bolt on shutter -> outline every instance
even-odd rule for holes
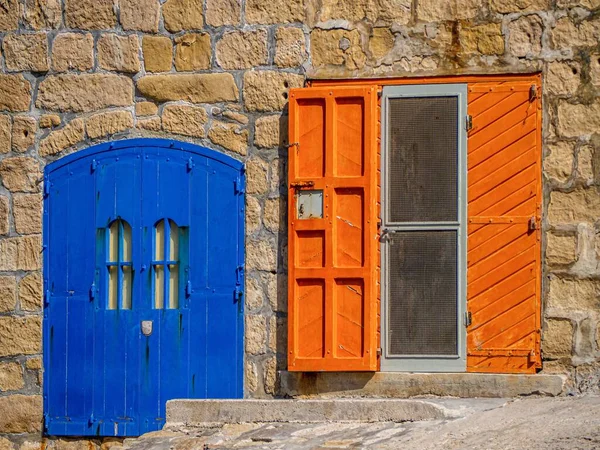
[[[290,371],[372,371],[377,369],[378,325],[379,308],[377,294],[378,269],[377,198],[378,155],[377,151],[378,127],[377,91],[375,87],[355,87],[351,88],[308,88],[291,90],[289,106],[289,265],[288,367]]]
[[[468,112],[472,117],[472,126],[468,136],[468,211],[467,306],[470,317],[470,324],[467,329],[467,370],[473,372],[531,373],[541,366],[540,351],[540,310],[541,266],[540,262],[541,162],[541,137],[540,80],[536,76],[531,82],[485,83],[470,84],[468,91]]]

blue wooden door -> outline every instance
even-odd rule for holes
[[[165,402],[174,398],[241,398],[243,393],[243,303],[240,295],[243,284],[243,175],[241,163],[206,149],[176,142],[141,139],[102,145],[71,156],[47,166],[45,185],[45,292],[44,351],[45,365],[44,396],[46,434],[55,435],[133,436],[162,428],[165,421]]]

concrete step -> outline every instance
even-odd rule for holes
[[[360,397],[395,398],[407,398],[430,395],[443,397],[474,398],[511,398],[530,395],[539,395],[556,396],[562,393],[565,379],[561,376],[541,374],[528,375],[470,373],[409,373],[387,372],[368,373],[360,372],[324,372],[306,373],[281,371],[280,375],[281,381],[281,394],[288,397],[299,398],[337,398]]]

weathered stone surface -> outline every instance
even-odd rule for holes
[[[247,0],[245,9],[246,17],[246,22],[254,24],[275,24],[280,23],[303,22],[304,16],[303,0],[273,0],[269,1],[259,0]]]
[[[255,232],[260,229],[261,223],[261,209],[260,202],[255,197],[247,195],[246,198],[246,217],[246,234],[249,235]]]
[[[13,120],[12,135],[12,147],[13,151],[21,153],[26,152],[35,142],[37,127],[37,122],[35,118],[27,116],[15,116]]]
[[[248,138],[249,134],[247,129],[242,129],[238,126],[233,124],[229,124],[222,122],[214,121],[208,133],[208,138],[214,143],[234,152],[238,153],[242,155],[246,155],[248,144]]]
[[[86,129],[88,137],[93,139],[119,133],[133,127],[133,117],[130,111],[112,111],[108,112],[96,114],[86,120]]]
[[[0,437],[0,450],[14,450],[14,446],[12,442],[6,438],[2,437]],[[24,449],[23,445],[18,449],[21,450],[30,450],[28,449]],[[38,448],[34,448],[36,449],[31,449],[34,450],[38,450]]]
[[[545,80],[545,86],[550,93],[557,95],[571,95],[576,92],[580,82],[580,75],[581,69],[578,63],[571,62],[569,63],[555,62],[549,64],[547,74]]]
[[[265,162],[258,158],[253,158],[247,162],[247,181],[246,192],[249,194],[262,194],[266,193],[268,185],[267,182],[268,166]]]
[[[43,412],[42,405],[42,396],[13,395],[4,397],[0,397],[0,433],[21,433],[25,432],[32,433],[41,431],[42,427],[42,416]]]
[[[570,177],[573,170],[574,152],[574,144],[570,142],[559,142],[557,143],[548,145],[550,153],[544,160],[544,170],[546,175],[561,182],[565,182]]]
[[[66,112],[87,112],[114,106],[129,106],[133,104],[133,83],[128,77],[112,74],[82,74],[76,75],[66,74],[49,76],[40,83],[36,105],[40,108],[50,110]]]
[[[412,3],[411,0],[324,0],[321,8],[320,21],[337,20],[345,20],[354,22],[366,19],[370,22],[375,23],[388,25],[392,23],[401,24],[406,24],[410,20]]]
[[[554,48],[558,50],[568,49],[573,47],[592,46],[596,46],[599,35],[599,30],[590,21],[584,21],[576,25],[569,17],[564,17],[556,21],[556,25],[550,33],[550,40]]]
[[[0,31],[7,31],[16,30],[18,26],[21,9],[19,0],[6,0],[3,4],[3,6],[0,10]]]
[[[207,0],[206,5],[206,23],[211,26],[216,27],[227,25],[237,25],[240,23],[241,9],[241,0]]]
[[[158,111],[158,107],[155,103],[151,102],[140,102],[136,104],[135,108],[136,116],[151,116],[156,115]]]
[[[474,27],[470,26],[462,27],[460,33],[460,42],[464,51],[468,53],[479,53],[485,55],[500,55],[504,53],[504,38],[502,34],[501,25],[492,23]]]
[[[175,49],[175,66],[177,71],[191,71],[211,68],[211,46],[210,35],[207,33],[188,33],[175,39],[176,46]]]
[[[245,384],[246,390],[250,393],[256,392],[258,385],[258,379],[257,370],[255,365],[252,361],[247,361],[246,364],[245,375],[245,379],[246,383]]]
[[[148,72],[166,72],[171,71],[173,54],[173,45],[171,39],[165,36],[144,36],[142,43],[145,70]]]
[[[272,310],[276,311],[287,312],[287,276],[283,274],[267,274],[267,297]]]
[[[418,19],[427,22],[432,22],[453,20],[460,19],[467,19],[475,17],[482,8],[484,3],[482,0],[420,0],[417,5],[417,15]]]
[[[114,0],[65,0],[65,11],[64,13],[67,27],[71,28],[87,30],[97,30],[114,28],[116,21],[115,7]]]
[[[271,193],[275,194],[279,194],[282,188],[287,191],[286,182],[286,175],[285,171],[286,167],[286,159],[274,159],[270,165],[270,178],[269,189]],[[287,141],[283,138],[284,142]]]
[[[548,358],[570,356],[573,348],[573,334],[574,328],[572,323],[568,320],[562,320],[548,319],[542,334],[542,347],[543,357]]]
[[[171,32],[176,32],[203,28],[204,23],[203,18],[203,8],[201,0],[168,0],[162,7],[164,21],[166,29]]]
[[[163,129],[168,132],[196,137],[205,137],[205,133],[204,126],[208,120],[208,116],[204,108],[190,105],[168,105],[163,108],[162,119]]]
[[[159,24],[160,10],[159,0],[119,0],[120,16],[120,21],[124,30],[131,30],[149,32],[157,32]]]
[[[49,29],[55,29],[59,27],[62,21],[62,13],[60,0],[25,0],[25,14],[24,18],[26,23],[34,30]]]
[[[272,71],[247,71],[244,75],[244,103],[247,110],[252,111],[275,111],[282,110],[287,103],[289,88],[302,87],[304,80],[303,76],[294,74]]]
[[[62,128],[52,132],[40,142],[39,151],[40,156],[47,156],[56,154],[74,145],[83,140],[84,136],[84,123],[83,119],[74,119]]]
[[[16,111],[28,111],[31,100],[31,84],[21,75],[4,75],[0,74],[0,110]]]
[[[594,86],[600,86],[600,54],[597,53],[590,56],[590,75],[591,81]]]
[[[27,358],[25,365],[27,369],[34,370],[38,370],[42,369],[42,359],[39,357],[33,357],[28,359]]]
[[[550,193],[550,201],[548,211],[548,218],[551,224],[562,224],[586,222],[595,223],[600,215],[600,194],[597,189],[592,187],[585,189],[578,189],[568,193],[554,191]]]
[[[227,111],[223,111],[222,116],[228,119],[230,119],[237,122],[241,124],[248,124],[249,120],[247,116],[243,114],[233,111],[225,110]]]
[[[27,271],[34,270],[39,270],[41,267],[41,252],[42,248],[40,236],[34,235],[30,236],[7,238],[0,241],[0,271],[8,271],[23,270]]]
[[[588,105],[580,104],[572,104],[565,102],[560,103],[558,109],[558,123],[557,130],[560,135],[566,137],[579,137],[592,134],[597,133],[600,128],[600,101]]]
[[[232,74],[227,73],[216,73],[212,74],[184,74],[156,75],[146,76],[142,78],[137,82],[137,86],[142,95],[148,98],[161,102],[182,100],[194,103],[213,103],[227,101],[237,101],[239,93]]]
[[[276,47],[274,61],[277,66],[283,68],[300,66],[306,59],[307,55],[306,56],[305,38],[303,30],[301,28],[291,27],[279,27],[276,32]]]
[[[33,354],[40,353],[41,349],[41,340],[42,336],[41,329],[41,317],[37,316],[29,316],[21,317],[8,316],[4,317],[0,317],[0,357],[24,354]]]
[[[311,53],[313,66],[317,67],[330,65],[343,66],[350,70],[355,70],[364,67],[366,60],[366,56],[361,46],[361,36],[359,30],[348,30],[336,29],[330,30],[314,29],[311,33]]]
[[[543,23],[540,17],[536,15],[530,15],[528,16],[523,16],[516,20],[510,23],[508,27],[509,31],[508,48],[511,54],[518,57],[530,57],[539,55],[542,48],[541,40],[543,31]]]
[[[22,311],[37,311],[41,310],[43,297],[42,293],[43,291],[42,278],[40,272],[36,272],[26,275],[19,283],[18,292],[20,307]]]
[[[248,310],[255,310],[259,309],[263,306],[264,300],[264,293],[262,289],[258,280],[250,278],[248,278],[246,282],[246,306]]]
[[[9,190],[13,192],[39,192],[38,180],[42,174],[40,170],[39,164],[35,159],[27,157],[11,157],[0,161],[0,177],[4,186]]]
[[[577,175],[586,181],[594,179],[594,157],[595,151],[592,146],[584,146],[579,150],[577,168]]]
[[[134,35],[122,36],[114,34],[103,34],[98,41],[97,47],[98,57],[98,62],[100,67],[107,70],[130,73],[137,73],[140,69],[140,62],[138,53],[139,49],[139,44],[138,37]]]
[[[54,40],[52,46],[52,67],[54,71],[63,72],[71,70],[82,71],[92,70],[93,66],[93,53],[94,41],[92,36],[89,32],[84,34],[78,33],[60,33]]]
[[[156,132],[161,131],[162,127],[161,117],[155,116],[157,117],[150,117],[137,120],[136,125],[137,128],[145,130],[150,131]]]
[[[256,240],[252,239],[247,241],[246,252],[247,250],[246,262],[247,268],[268,271],[276,271],[277,267],[277,252],[275,248],[274,243],[264,239]]]
[[[546,260],[549,265],[560,265],[573,263],[576,259],[577,241],[576,236],[561,236],[553,234],[548,234],[547,237]]]
[[[26,71],[43,72],[49,70],[48,53],[48,41],[46,33],[32,33],[30,34],[10,34],[5,37],[3,41],[3,49],[6,66],[9,71]]]
[[[265,203],[264,216],[263,220],[266,228],[270,231],[276,233],[283,231],[283,216],[285,207],[282,203],[282,198],[272,198],[271,199],[267,199]]]
[[[0,154],[7,153],[11,151],[12,128],[11,124],[11,120],[10,116],[6,115],[0,115]]]
[[[0,363],[0,392],[14,391],[22,389],[24,386],[23,374],[23,370],[20,364],[16,362],[7,362],[3,363]]]
[[[277,375],[277,369],[276,371],[277,362],[276,357],[272,356],[263,363],[264,369],[264,389],[267,394],[276,395]],[[276,317],[271,317],[271,320],[274,321]]]
[[[600,306],[600,285],[598,281],[592,280],[566,279],[555,277],[551,277],[549,287],[548,302],[547,306],[550,308],[555,308],[584,311],[589,310],[597,310]]]
[[[280,132],[280,128],[284,127],[288,124],[284,117],[277,115],[273,115],[271,116],[265,116],[257,119],[255,124],[254,143],[257,147],[268,148],[277,147],[281,145]]]
[[[380,27],[372,29],[372,34],[369,40],[369,52],[371,57],[375,59],[380,59],[387,55],[394,46],[395,37],[392,33],[389,28]]]
[[[491,0],[491,6],[494,11],[504,14],[517,12],[545,11],[549,6],[549,0]]]
[[[224,34],[222,38],[216,43],[216,58],[219,65],[225,70],[250,68],[267,64],[268,60],[267,37],[267,32],[264,30],[254,30],[250,31],[235,31]]]
[[[265,353],[266,335],[266,325],[264,316],[254,315],[246,315],[245,322],[245,345],[246,353],[254,355]]]
[[[15,310],[16,304],[16,280],[14,276],[0,276],[0,312],[10,312]]]
[[[42,196],[39,194],[15,194],[13,197],[13,212],[15,229],[18,234],[37,234],[42,232]]]
[[[9,216],[10,212],[9,207],[9,200],[6,196],[0,195],[0,235],[4,235],[8,234],[10,227]]]
[[[556,4],[559,8],[576,7],[578,6],[590,9],[598,8],[600,5],[600,0],[557,0]]]

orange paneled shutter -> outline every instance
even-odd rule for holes
[[[290,371],[372,371],[377,369],[377,254],[379,242],[377,232],[377,89],[373,87],[291,89],[289,100],[289,250],[288,367]]]
[[[541,366],[540,349],[540,324],[541,254],[540,231],[541,197],[541,133],[540,78],[534,77],[531,82],[475,83],[469,85],[468,112],[472,117],[472,126],[468,139],[468,211],[467,306],[472,321],[467,330],[467,370],[473,372],[534,373]]]

